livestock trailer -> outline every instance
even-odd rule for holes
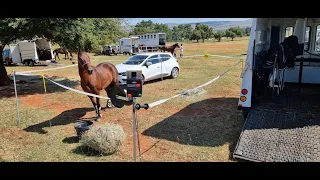
[[[39,61],[55,61],[52,49],[51,42],[45,39],[41,38],[33,40],[27,40],[21,41],[16,44],[9,44],[12,61],[13,64],[21,63],[28,66],[28,65],[32,66],[35,64],[42,63]]]
[[[134,39],[131,37],[127,38],[123,38],[119,39],[119,53],[122,54],[129,54],[129,55],[134,53],[133,47],[134,45]]]
[[[245,123],[235,149],[232,157],[253,161],[320,161],[320,46],[319,40],[320,30],[320,18],[254,18],[252,24],[245,65],[241,76],[242,82],[238,104],[238,109],[242,111],[245,118]]]
[[[138,40],[139,50],[141,52],[149,52],[158,51],[159,49],[159,47],[167,45],[166,44],[166,33],[148,33],[141,35],[136,35],[138,36]]]

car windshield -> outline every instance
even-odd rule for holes
[[[131,57],[122,64],[138,65],[142,63],[148,56],[146,55],[135,55]]]

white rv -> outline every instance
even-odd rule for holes
[[[40,61],[55,61],[52,49],[51,43],[45,39],[37,39],[35,40],[27,40],[21,41],[16,44],[10,44],[9,46],[13,64],[21,63],[28,66],[32,66],[35,64],[40,63]]]
[[[166,42],[166,34],[164,33],[145,33],[147,34],[139,35],[135,35],[138,36],[138,40],[139,50],[143,52],[145,51],[148,52],[152,51],[156,51],[158,50],[160,46],[165,46]]]
[[[245,122],[239,139],[233,154],[234,157],[253,161],[320,161],[320,131],[319,127],[320,123],[320,44],[318,43],[320,28],[320,18],[254,18],[252,24],[245,65],[241,76],[242,82],[238,104],[238,109],[243,111]]]

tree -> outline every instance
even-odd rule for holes
[[[225,37],[229,38],[230,36],[231,38],[231,32],[228,28],[225,32]]]
[[[235,27],[229,28],[230,31],[235,33],[236,35],[236,37],[242,37],[243,35],[243,29],[242,29],[238,26],[239,27]]]
[[[151,20],[145,21],[144,20],[140,22],[135,25],[133,29],[131,34],[138,35],[142,34],[149,33],[153,32],[154,26],[153,22]]]
[[[176,41],[178,41],[182,39],[183,35],[183,33],[179,27],[180,26],[174,26],[172,30],[172,39]]]
[[[203,41],[203,43],[205,39],[208,39],[212,37],[213,35],[213,28],[205,24],[203,24],[197,23],[195,29],[196,31],[197,29],[200,33],[201,38]]]
[[[191,24],[181,24],[183,25],[174,26],[172,30],[172,39],[175,40],[190,39],[190,38],[192,34],[192,28]]]
[[[185,39],[189,39],[191,37],[192,33],[192,28],[191,24],[185,24],[183,25],[179,25],[183,30],[182,38],[183,37]]]
[[[195,30],[197,29],[193,30],[192,34],[190,38],[190,40],[197,40],[197,44],[201,38],[201,34],[200,30]]]
[[[219,32],[214,33],[214,35],[213,35],[216,40],[218,40],[218,42],[220,42],[223,35],[222,32],[218,31]]]
[[[53,39],[55,33],[61,30],[65,30],[67,33],[69,29],[74,28],[73,23],[77,18],[18,18],[0,18],[0,50],[2,54],[5,46],[14,41],[18,39],[31,39],[35,37],[45,37],[49,39]],[[7,76],[7,73],[3,63],[3,58],[1,54],[0,61],[0,86],[11,84],[12,80]]]
[[[101,48],[100,46],[104,43],[109,42],[115,42],[122,35],[123,31],[121,28],[122,19],[108,18],[2,18],[0,21],[0,51],[3,52],[3,48],[10,43],[16,40],[32,39],[36,37],[42,38],[46,38],[51,41],[72,50],[76,50],[79,46],[79,45],[87,51],[94,49]],[[0,86],[6,85],[11,83],[3,63],[3,58],[1,55],[0,62]]]
[[[243,33],[247,36],[250,36],[251,28],[252,27],[247,27],[243,30],[245,32]]]
[[[67,33],[64,30],[56,32],[54,40],[61,46],[66,47],[69,49],[76,50],[79,44],[87,51],[97,50],[101,50],[101,47],[106,44],[114,43],[118,41],[118,39],[126,35],[126,33],[121,25],[126,19],[116,18],[84,18],[79,20],[75,22],[74,21],[76,29],[72,29],[71,34]]]
[[[232,38],[232,42],[233,40],[236,36],[237,35],[233,32],[230,32],[230,38]]]

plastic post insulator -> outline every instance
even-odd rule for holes
[[[135,107],[138,111],[141,107],[140,104],[136,104]]]

